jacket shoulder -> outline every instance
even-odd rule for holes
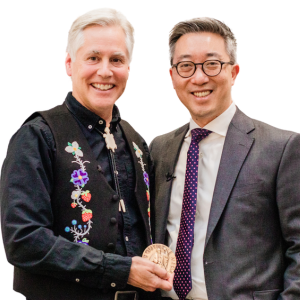
[[[170,140],[177,136],[177,135],[187,131],[189,127],[189,123],[186,124],[172,131],[156,137],[153,139],[149,146],[150,150],[151,151],[154,144],[155,144],[155,147],[162,147]]]
[[[298,139],[300,138],[300,134],[297,133],[292,131],[281,129],[278,128],[260,121],[253,119],[252,119],[255,129],[252,136],[255,138],[259,138],[264,141],[267,142],[267,141],[272,144],[274,143],[286,144],[290,139],[294,139],[294,138]]]
[[[237,108],[237,111],[232,120],[231,124],[239,130],[243,132],[256,139],[262,139],[266,145],[268,142],[275,143],[281,142],[286,143],[292,136],[295,137],[300,136],[299,134],[292,131],[281,129],[278,128],[258,120],[250,118]]]

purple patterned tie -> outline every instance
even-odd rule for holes
[[[177,266],[175,270],[174,283],[174,289],[180,300],[184,300],[192,288],[191,267],[191,255],[194,242],[194,228],[195,216],[197,201],[198,166],[199,154],[199,142],[210,134],[212,132],[205,129],[198,128],[191,130],[192,140],[187,155],[187,159],[185,181],[183,200],[181,215],[180,226],[175,254],[177,262]]]

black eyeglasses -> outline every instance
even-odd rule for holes
[[[216,76],[221,72],[223,64],[229,64],[234,65],[234,63],[230,61],[231,62],[224,62],[217,60],[208,60],[203,63],[195,63],[191,61],[183,61],[172,65],[172,69],[175,66],[178,73],[181,77],[186,78],[190,77],[195,73],[197,65],[201,65],[203,71],[206,75],[211,77]]]

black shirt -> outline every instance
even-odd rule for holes
[[[133,195],[134,195],[135,175],[132,158],[122,131],[118,125],[121,119],[117,106],[114,106],[110,126],[110,131],[114,136],[117,147],[113,153],[118,173],[117,175],[121,193],[121,197],[125,201],[126,213],[119,212],[118,221],[118,239],[115,253],[120,255],[132,257],[136,255],[141,255],[146,246],[141,244],[140,236],[143,225],[139,215],[138,206]],[[104,120],[83,106],[69,93],[66,99],[66,104],[78,123],[92,150],[96,159],[99,163],[101,169],[111,187],[117,191],[114,183],[112,166],[110,165],[109,155],[103,135],[106,124]]]
[[[55,236],[51,230],[53,222],[53,217],[51,209],[51,194],[54,184],[52,167],[56,154],[55,143],[50,128],[40,116],[24,124],[16,134],[11,139],[7,155],[2,168],[0,193],[1,199],[1,218],[4,242],[9,262],[16,266],[30,271],[64,279],[64,272],[80,272],[82,280],[87,286],[101,288],[110,288],[113,281],[121,289],[126,287],[132,259],[128,256],[141,255],[146,245],[141,245],[140,240],[141,229],[138,210],[133,195],[135,179],[133,164],[124,135],[118,125],[120,117],[117,107],[115,105],[110,130],[114,135],[118,147],[115,156],[121,193],[126,205],[126,214],[119,216],[119,233],[116,252],[122,255],[105,253],[91,247],[82,246],[70,243],[70,253],[77,253],[71,257],[72,261],[71,266],[64,257],[69,253],[65,248],[66,243],[62,238]],[[69,93],[66,100],[66,104],[76,119],[86,138],[110,185],[114,188],[112,173],[108,160],[107,151],[103,137],[96,129],[103,132],[105,125],[105,121],[84,107]],[[34,220],[27,216],[34,216]]]

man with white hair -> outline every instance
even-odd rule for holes
[[[167,290],[172,289],[172,280],[166,271],[155,264],[140,257],[145,249],[151,242],[150,215],[150,185],[152,166],[147,145],[141,137],[127,122],[122,120],[115,103],[125,90],[134,41],[133,28],[123,15],[112,9],[99,9],[84,14],[75,21],[70,29],[67,49],[66,70],[72,81],[73,91],[68,94],[64,103],[48,111],[38,112],[29,117],[11,140],[2,171],[1,184],[1,217],[3,238],[8,261],[15,266],[14,279],[14,290],[21,293],[31,300],[64,300],[68,299],[111,300],[156,299],[157,294],[152,292],[159,288]]]

